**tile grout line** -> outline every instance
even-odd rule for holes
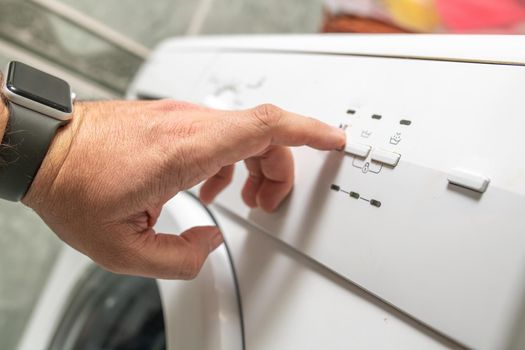
[[[55,0],[28,0],[33,4],[57,16],[70,23],[87,31],[91,34],[98,37],[115,46],[131,54],[144,60],[147,59],[151,52],[149,48],[121,33],[115,30],[103,23],[68,5]]]
[[[213,3],[213,0],[200,0],[197,8],[192,18],[187,30],[185,34],[187,36],[194,36],[200,34],[205,20],[209,13]]]

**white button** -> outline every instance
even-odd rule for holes
[[[347,143],[345,147],[345,152],[348,153],[361,157],[366,158],[371,150],[371,146],[366,145],[358,143]]]
[[[371,159],[377,162],[383,163],[394,167],[398,164],[401,155],[397,153],[381,149],[374,148],[372,152]]]
[[[450,183],[464,187],[481,193],[485,192],[491,180],[482,175],[461,169],[455,168],[450,171],[448,175],[448,180]]]

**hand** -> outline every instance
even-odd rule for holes
[[[222,236],[216,227],[195,227],[179,235],[156,233],[153,228],[164,204],[179,192],[206,180],[199,195],[208,204],[231,181],[234,163],[244,160],[250,173],[241,195],[248,206],[274,211],[292,189],[294,175],[292,154],[287,146],[307,145],[322,150],[340,149],[346,141],[342,131],[315,120],[284,111],[272,105],[264,105],[250,110],[234,112],[213,110],[182,102],[165,100],[160,101],[120,101],[77,103],[74,120],[58,133],[30,189],[23,202],[34,209],[60,238],[107,269],[119,273],[174,279],[189,279],[195,277],[209,253],[222,243]]]

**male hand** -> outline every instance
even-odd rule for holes
[[[179,192],[206,180],[199,194],[203,202],[210,203],[231,181],[235,163],[243,159],[250,173],[241,194],[247,206],[271,212],[275,210],[292,189],[294,176],[293,158],[287,146],[307,145],[320,150],[338,150],[346,143],[343,131],[315,120],[284,111],[272,105],[264,105],[245,111],[217,111],[182,102],[164,100],[160,101],[118,101],[77,103],[73,121],[58,133],[23,203],[34,209],[60,238],[104,267],[113,272],[171,279],[190,279],[196,276],[209,253],[222,243],[222,236],[216,227],[195,227],[179,235],[155,232],[153,228],[164,204]]]

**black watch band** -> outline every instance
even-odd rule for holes
[[[9,118],[0,149],[0,198],[6,199],[12,201],[20,201],[29,189],[45,157],[58,128],[67,122],[50,117],[46,117],[39,113],[9,101],[8,104],[9,114]]]

